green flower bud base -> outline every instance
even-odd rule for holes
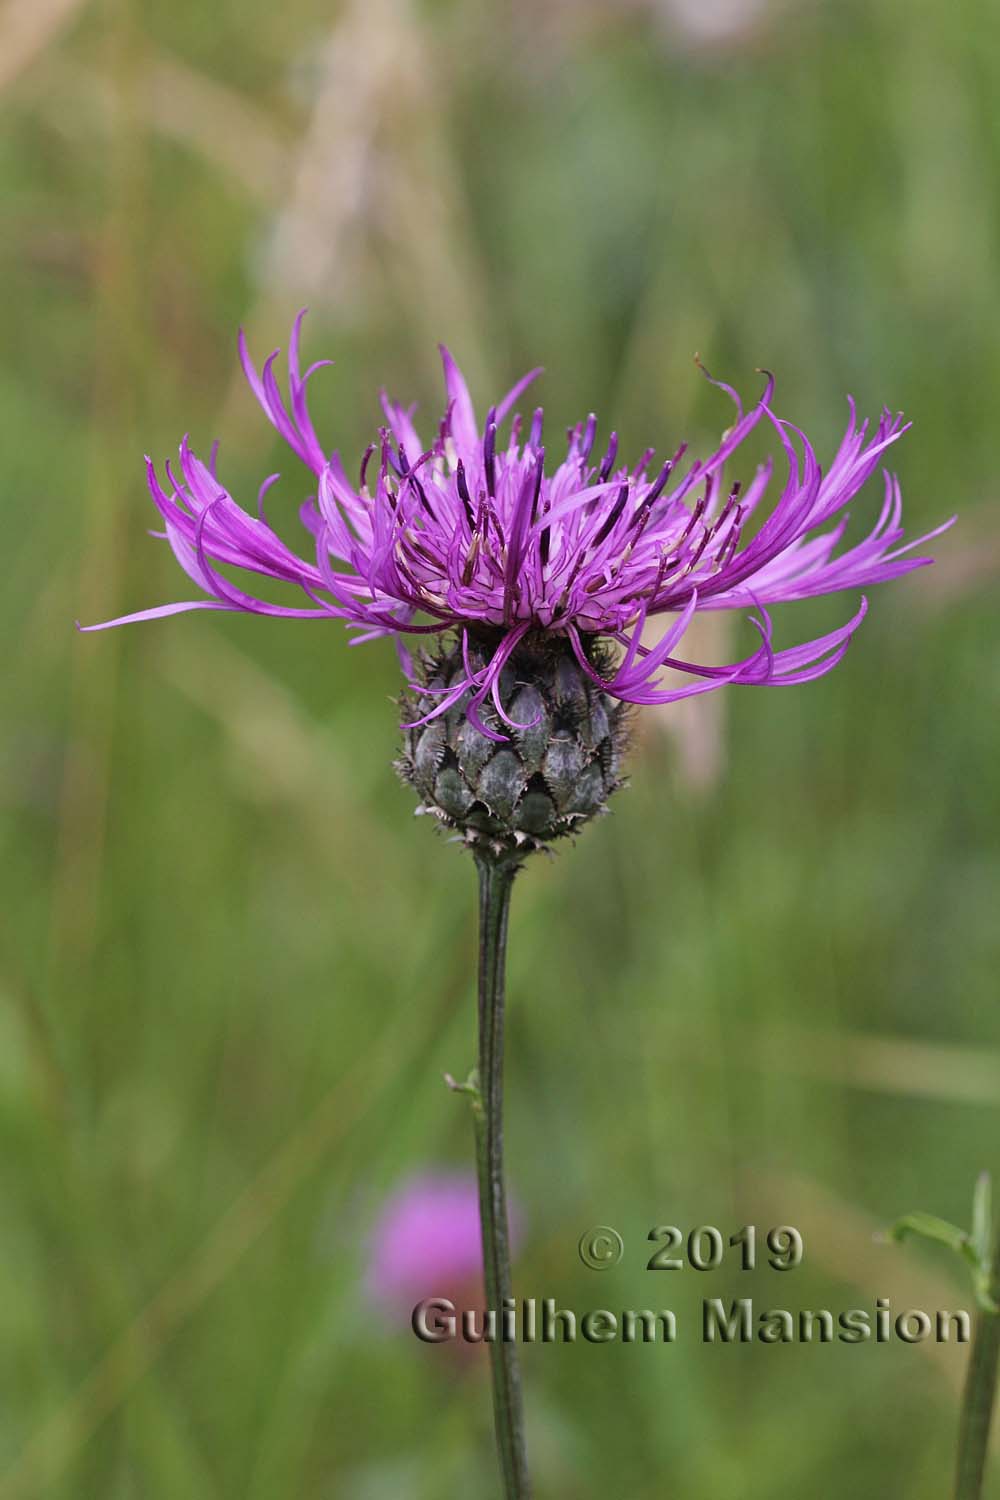
[[[525,639],[505,667],[500,680],[500,703],[516,728],[504,723],[490,700],[479,708],[482,723],[508,738],[501,744],[480,732],[465,716],[471,694],[466,693],[443,716],[404,730],[404,750],[396,769],[421,797],[420,811],[430,813],[469,842],[497,853],[528,852],[578,831],[588,820],[606,811],[609,798],[622,784],[620,769],[628,740],[629,707],[604,693],[581,668],[564,637],[541,633]],[[401,706],[404,724],[427,716],[441,700],[441,692],[466,675],[459,641],[417,663],[415,678],[421,687],[404,695]],[[500,642],[500,635],[470,637],[469,652],[473,667],[485,666]],[[597,641],[588,647],[589,659],[601,676],[614,672],[610,649]]]

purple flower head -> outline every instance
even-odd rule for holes
[[[477,1183],[472,1172],[437,1172],[411,1177],[387,1199],[370,1238],[366,1286],[374,1303],[408,1309],[416,1299],[467,1289],[479,1296],[483,1273],[482,1248]],[[512,1213],[512,1242],[518,1242],[518,1215]]]
[[[207,597],[125,615],[111,626],[200,608],[344,621],[360,640],[459,631],[466,675],[440,692],[431,719],[465,697],[469,721],[494,741],[505,736],[482,722],[478,710],[491,699],[502,724],[517,729],[500,700],[499,681],[505,665],[528,634],[561,635],[587,675],[613,697],[636,704],[668,703],[729,684],[787,685],[819,678],[839,662],[867,609],[866,600],[840,628],[796,646],[775,649],[767,605],[884,582],[932,560],[912,552],[946,527],[904,543],[899,482],[883,470],[883,502],[866,537],[840,551],[850,503],[907,427],[886,408],[875,426],[858,421],[853,401],[845,437],[825,471],[804,433],[772,411],[773,378],[748,411],[732,387],[713,381],[735,405],[735,419],[712,454],[690,461],[683,444],[663,462],[649,449],[633,467],[619,458],[617,434],[597,448],[595,415],[571,428],[561,461],[548,463],[541,407],[525,422],[513,407],[540,371],[529,372],[479,423],[463,376],[447,349],[441,348],[448,405],[429,445],[414,427],[414,411],[381,396],[386,421],[352,481],[337,450],[327,454],[316,433],[305,398],[308,380],[323,361],[300,373],[300,312],[290,338],[287,398],[279,390],[272,353],[258,373],[240,335],[240,354],[248,382],[270,422],[317,479],[316,491],[299,512],[314,545],[308,560],[290,549],[269,525],[262,502],[277,474],[263,481],[255,515],[241,507],[185,441],[162,479],[147,459],[148,485],[177,560]],[[749,609],[760,640],[751,654],[726,666],[702,665],[677,657],[676,650],[696,610]],[[773,431],[778,458],[758,466],[745,484],[723,480],[723,469],[761,422]],[[278,605],[247,591],[219,570],[226,565],[298,588],[305,602]],[[588,647],[599,636],[621,647],[611,674],[599,675]],[[657,645],[643,643],[644,625],[657,614],[674,617]],[[667,687],[658,680],[664,667],[687,673],[691,682]],[[496,643],[487,660],[470,650],[470,635]]]

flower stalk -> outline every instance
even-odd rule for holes
[[[474,1116],[486,1303],[500,1321],[505,1299],[512,1296],[510,1249],[503,1155],[503,1100],[505,969],[508,919],[512,886],[519,863],[512,856],[475,852],[479,879],[478,1062],[476,1086],[469,1089]],[[497,1337],[489,1344],[496,1443],[506,1500],[528,1500],[531,1494],[526,1455],[520,1374],[515,1344]]]
[[[972,1351],[966,1378],[960,1419],[958,1457],[954,1495],[956,1500],[981,1500],[1000,1357],[1000,1312],[980,1309],[977,1315]],[[1000,1295],[1000,1283],[995,1289]]]
[[[994,1218],[991,1175],[984,1171],[977,1180],[973,1200],[971,1229],[967,1231],[936,1216],[920,1211],[902,1217],[889,1229],[887,1238],[900,1241],[912,1236],[943,1244],[962,1259],[971,1274],[977,1309],[970,1361],[967,1371],[960,1416],[954,1500],[981,1500],[1000,1365],[1000,1214]]]
[[[978,1305],[971,1355],[964,1388],[959,1427],[958,1455],[954,1495],[956,1500],[981,1500],[997,1386],[1000,1361],[1000,1225],[991,1244],[983,1294],[976,1297]]]

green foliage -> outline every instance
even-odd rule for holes
[[[911,1236],[943,1244],[962,1258],[970,1269],[977,1303],[986,1313],[1000,1313],[1000,1307],[994,1297],[995,1271],[995,1237],[991,1210],[992,1191],[990,1173],[984,1172],[978,1177],[974,1194],[971,1233],[933,1215],[920,1211],[910,1213],[897,1220],[888,1231],[888,1237],[896,1241],[902,1241]]]

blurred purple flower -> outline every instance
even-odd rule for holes
[[[276,474],[262,484],[255,517],[237,503],[184,439],[177,470],[165,465],[166,487],[147,459],[148,484],[178,562],[209,597],[152,608],[105,623],[114,625],[202,608],[344,621],[362,640],[461,631],[466,671],[442,690],[428,720],[472,694],[465,716],[490,739],[504,738],[481,721],[478,710],[490,698],[504,724],[516,729],[500,699],[500,673],[529,631],[562,635],[587,675],[614,697],[637,704],[668,703],[730,684],[789,685],[819,677],[838,664],[867,609],[865,599],[845,625],[800,645],[776,651],[766,605],[882,583],[932,560],[911,553],[946,527],[904,544],[898,481],[884,470],[884,500],[869,535],[838,554],[852,500],[905,429],[901,417],[884,409],[875,429],[857,419],[853,400],[845,437],[825,472],[804,433],[772,412],[773,378],[748,411],[732,387],[713,381],[734,403],[737,417],[712,455],[683,465],[686,444],[654,468],[652,448],[633,467],[619,461],[614,431],[599,462],[594,460],[595,415],[569,430],[567,456],[547,475],[541,407],[525,429],[516,414],[505,440],[499,431],[538,369],[526,376],[478,423],[464,378],[447,349],[442,349],[448,405],[433,442],[426,448],[413,424],[413,411],[381,396],[387,424],[365,452],[356,485],[349,480],[340,455],[322,448],[308,411],[305,386],[322,361],[299,373],[300,313],[291,332],[287,404],[274,377],[275,350],[258,373],[239,337],[246,378],[268,418],[296,455],[318,476],[317,494],[301,508],[301,519],[314,541],[315,561],[304,560],[288,547],[267,522],[262,501]],[[760,643],[747,657],[725,666],[700,665],[677,657],[676,649],[696,611],[750,609]],[[783,458],[783,487],[767,513],[774,461],[759,465],[746,487],[722,484],[722,468],[762,421],[774,430]],[[218,571],[222,564],[299,587],[306,605],[278,605],[249,593]],[[601,635],[624,648],[608,678],[597,673],[588,648]],[[658,644],[643,644],[646,620],[662,613],[676,617]],[[489,635],[497,644],[485,662],[471,660],[469,632]],[[662,668],[683,672],[696,680],[668,686],[658,679]]]
[[[388,1198],[370,1236],[366,1287],[373,1302],[408,1309],[414,1301],[429,1296],[442,1295],[468,1288],[476,1299],[482,1295],[482,1248],[476,1176],[465,1172],[435,1172],[411,1177]],[[519,1237],[519,1215],[511,1213],[511,1240],[515,1246]]]

